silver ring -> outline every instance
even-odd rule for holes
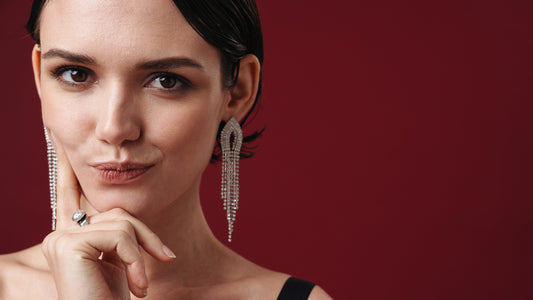
[[[89,218],[86,213],[86,212],[82,210],[77,210],[72,216],[72,221],[77,222],[80,227],[82,227],[89,224]]]

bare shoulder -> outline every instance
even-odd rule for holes
[[[18,278],[20,278],[20,273],[22,269],[19,259],[20,254],[17,252],[13,253],[0,255],[0,299],[8,299],[12,294],[11,290],[15,289],[13,283],[19,281]]]
[[[17,252],[8,254],[0,255],[0,299],[31,299],[28,297],[36,297],[40,299],[48,299],[52,297],[55,290],[49,287],[54,287],[53,281],[49,275],[43,262],[40,258],[40,246],[36,246]],[[31,289],[28,288],[28,283],[31,283]]]
[[[241,294],[240,296],[246,295],[242,299],[255,299],[259,300],[266,299],[276,299],[280,292],[285,282],[291,275],[269,270],[264,270],[256,274],[245,279],[240,282],[240,285],[246,287],[247,291]]]
[[[320,286],[316,285],[309,296],[308,300],[332,300],[333,298],[326,293]]]
[[[286,281],[292,276],[288,274],[267,270],[266,270],[248,278],[244,281],[240,281],[241,285],[247,286],[250,289],[245,293],[240,294],[242,295],[247,295],[242,299],[277,299]],[[326,293],[324,289],[317,285],[315,285],[312,290],[309,296],[308,300],[332,300],[333,298]],[[239,297],[234,299],[240,299]]]
[[[6,254],[0,255],[0,264],[3,268],[0,269],[0,275],[5,275],[7,269],[11,271],[16,270],[28,270],[33,269],[42,271],[47,270],[47,265],[45,260],[41,253],[40,244],[17,252]]]
[[[221,291],[217,291],[217,295],[221,295],[224,294],[229,296],[227,299],[267,300],[276,299],[278,298],[285,284],[291,275],[267,269],[249,262],[247,262],[246,275],[228,285],[225,285],[227,291],[229,290],[235,293],[224,293]],[[320,286],[315,285],[312,290],[308,298],[310,300],[330,300],[334,299],[326,293]]]

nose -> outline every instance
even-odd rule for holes
[[[103,94],[98,104],[101,107],[98,110],[97,122],[95,130],[96,137],[100,140],[106,143],[117,146],[121,146],[128,141],[134,141],[140,139],[141,130],[140,113],[135,101],[125,84],[115,83],[110,83],[109,87],[102,89]]]

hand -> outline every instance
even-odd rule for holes
[[[130,291],[137,297],[145,297],[148,285],[144,262],[140,247],[153,257],[163,262],[173,261],[174,256],[155,234],[144,224],[123,210],[119,208],[90,216],[90,224],[80,228],[77,223],[71,221],[71,217],[74,212],[80,209],[80,200],[81,196],[78,186],[78,182],[62,147],[50,133],[58,159],[57,208],[58,223],[56,231],[49,234],[43,242],[42,249],[54,278],[59,299],[130,299]]]

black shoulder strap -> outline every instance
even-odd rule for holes
[[[306,300],[310,294],[315,285],[314,283],[292,277],[290,277],[285,283],[277,299],[278,300]]]

